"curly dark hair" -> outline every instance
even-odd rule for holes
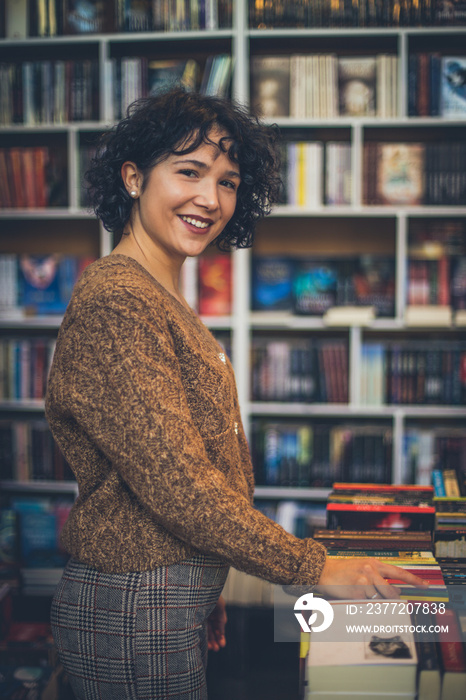
[[[255,223],[269,213],[272,205],[278,200],[280,187],[279,166],[278,127],[263,125],[243,107],[227,99],[203,95],[176,87],[147,98],[141,98],[129,106],[125,117],[101,138],[97,151],[85,176],[89,184],[88,190],[92,209],[103,224],[119,240],[128,221],[134,201],[127,192],[121,176],[121,166],[127,160],[133,161],[142,173],[145,183],[152,168],[172,154],[181,155],[193,152],[204,142],[209,142],[210,131],[220,128],[229,136],[220,140],[219,145],[232,161],[239,165],[241,178],[237,193],[237,203],[233,216],[215,242],[221,250],[251,247],[253,240]]]

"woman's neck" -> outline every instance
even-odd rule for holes
[[[152,275],[157,281],[161,285],[184,306],[189,309],[190,308],[183,296],[180,290],[180,284],[181,268],[184,260],[170,260],[168,263],[152,251],[146,251],[130,235],[123,235],[122,239],[114,249],[111,254],[120,254],[134,259]]]

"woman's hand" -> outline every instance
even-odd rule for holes
[[[218,651],[226,645],[225,632],[225,626],[227,622],[227,617],[224,597],[220,596],[214,609],[207,619],[207,633],[208,649],[212,651]]]
[[[402,568],[387,564],[374,558],[357,558],[337,559],[327,558],[315,590],[339,599],[351,598],[355,599],[390,598],[399,598],[399,592],[397,588],[387,582],[386,578],[399,580],[417,587],[427,588],[429,584],[425,581]]]

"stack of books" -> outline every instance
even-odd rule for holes
[[[435,510],[433,503],[434,490],[432,486],[401,485],[358,483],[335,483],[328,498],[327,507],[327,523],[329,528],[356,529],[409,530],[432,531],[434,526]]]
[[[466,695],[466,663],[464,633],[466,618],[464,611],[445,606],[432,613],[423,611],[425,604],[415,613],[401,602],[392,601],[379,604],[382,612],[374,618],[379,628],[392,629],[395,625],[403,630],[400,634],[354,634],[350,641],[346,629],[350,615],[348,611],[357,607],[359,614],[353,617],[366,621],[373,617],[374,602],[357,600],[357,604],[347,601],[333,601],[334,620],[330,628],[322,632],[302,633],[300,658],[301,674],[301,700],[346,700],[352,699],[381,700],[462,700]],[[417,631],[428,627],[429,634]]]
[[[301,698],[306,700],[343,700],[347,698],[374,698],[388,700],[399,698],[423,700],[460,700],[466,696],[466,657],[465,653],[466,605],[455,593],[454,583],[466,581],[464,563],[460,559],[440,560],[433,553],[432,529],[435,511],[432,487],[335,483],[327,507],[329,527],[314,530],[314,539],[326,546],[329,558],[372,557],[409,571],[430,583],[429,588],[417,588],[396,578],[387,579],[400,590],[397,600],[329,600],[335,617],[328,629],[301,635]],[[396,516],[388,525],[387,515]],[[354,626],[350,635],[348,625]]]
[[[435,529],[434,534],[435,552],[437,556],[448,560],[453,558],[456,562],[461,559],[466,559],[466,483],[463,476],[458,476],[459,469],[449,468],[454,465],[447,465],[445,469],[434,469],[432,475],[435,492],[434,502],[435,508]]]
[[[400,593],[400,599],[414,603],[431,601],[447,603],[448,599],[448,593],[440,565],[432,551],[432,537],[430,532],[420,531],[373,530],[359,531],[333,530],[321,529],[314,532],[314,538],[326,546],[328,558],[337,559],[360,557],[373,557],[385,563],[407,570],[430,583],[429,588],[417,588],[410,584],[406,584],[399,578],[387,579],[388,583],[397,587]]]

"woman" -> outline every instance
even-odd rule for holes
[[[62,540],[71,557],[53,601],[52,622],[56,643],[78,699],[108,698],[205,699],[206,619],[210,619],[209,646],[214,650],[224,645],[225,608],[219,597],[230,565],[276,583],[312,586],[316,584],[362,584],[366,596],[394,592],[382,578],[398,571],[373,560],[326,561],[324,548],[312,540],[293,537],[253,508],[253,473],[240,416],[232,369],[220,346],[185,302],[178,283],[185,257],[200,255],[214,240],[221,248],[250,246],[255,221],[266,213],[278,194],[276,134],[229,102],[176,89],[136,103],[106,138],[88,174],[95,210],[106,228],[122,237],[111,254],[90,266],[78,282],[60,330],[47,392],[46,412],[53,433],[76,476],[80,492],[63,531]],[[419,585],[420,580],[406,573],[403,578]]]

